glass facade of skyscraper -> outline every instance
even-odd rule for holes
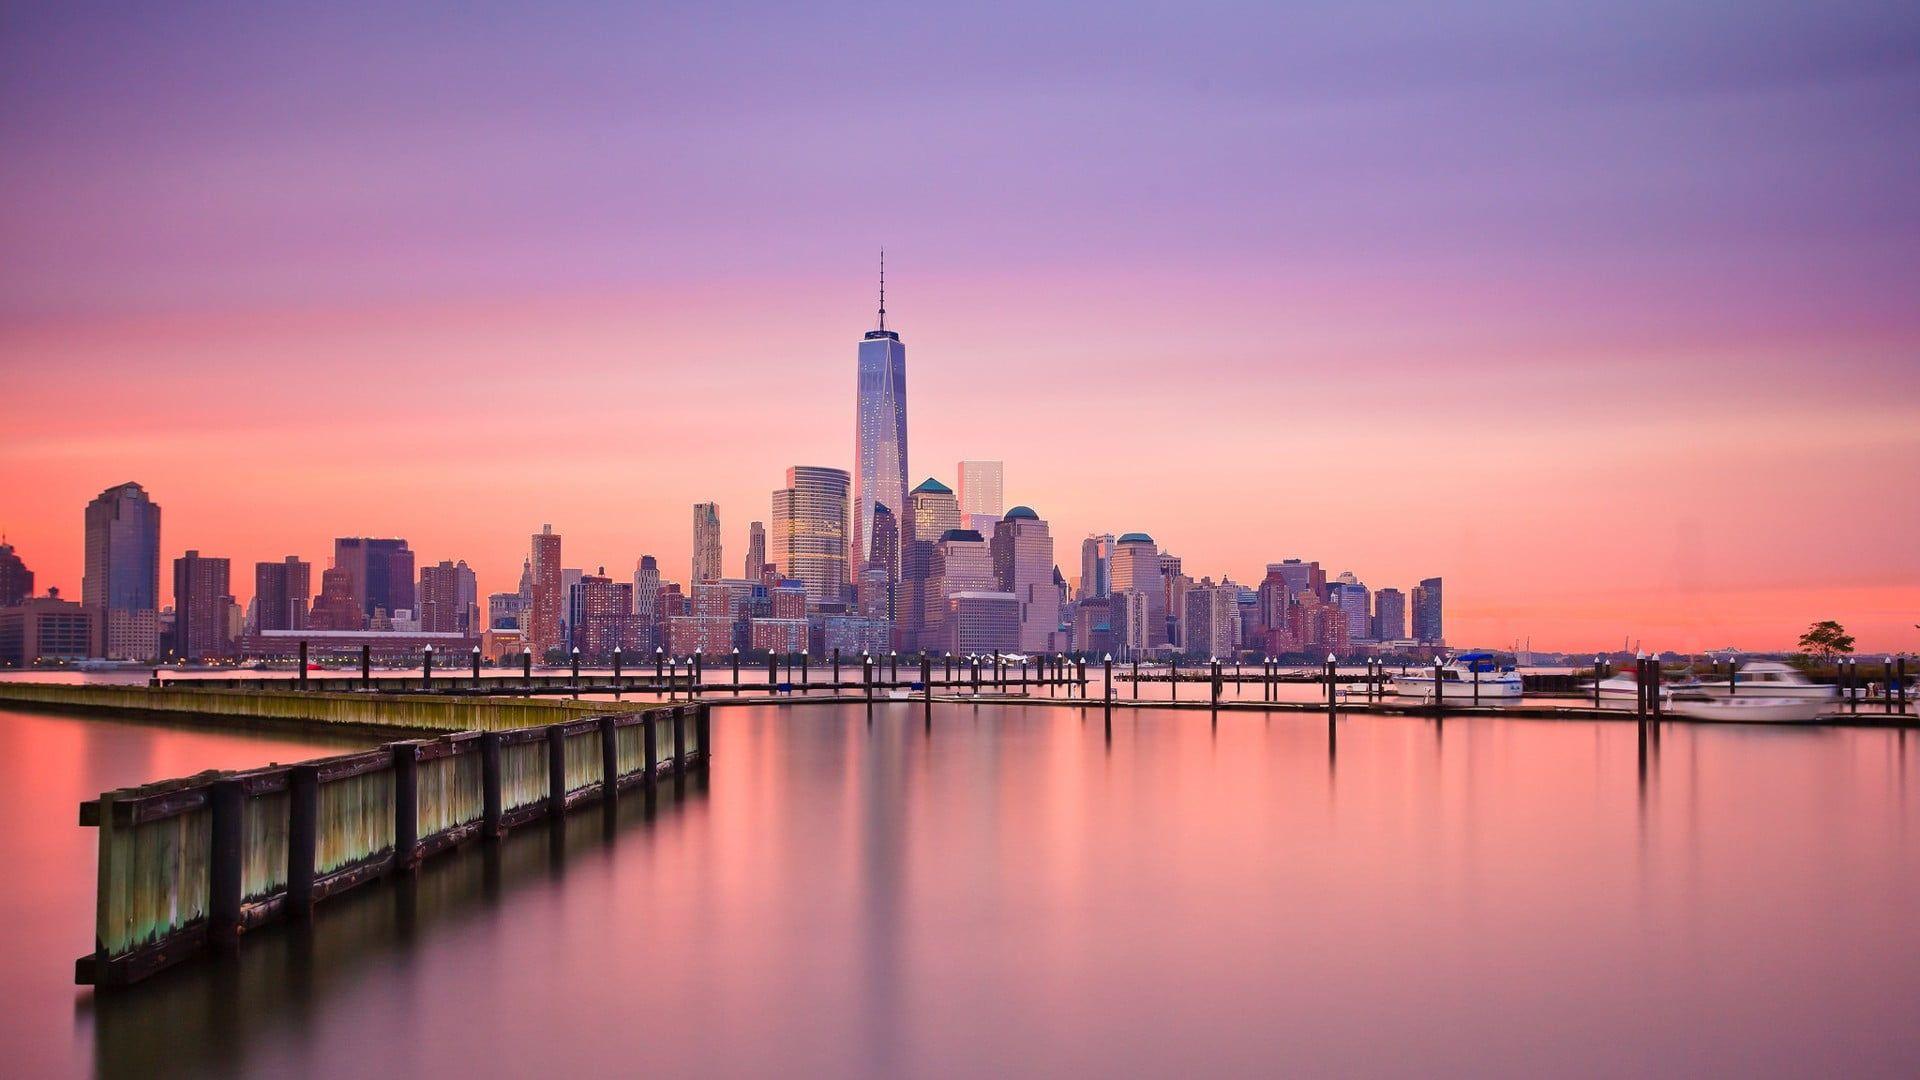
[[[812,604],[842,602],[848,582],[848,497],[850,478],[846,470],[813,466],[792,466],[787,473],[788,487],[773,494],[773,560],[780,575],[801,581]]]
[[[905,357],[904,346],[897,333],[883,328],[867,332],[858,349],[856,463],[853,491],[852,552],[854,570],[864,565],[870,550],[875,502],[898,511],[906,505],[906,479],[908,475]]]

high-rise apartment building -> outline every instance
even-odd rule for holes
[[[975,530],[950,529],[931,544],[920,639],[921,647],[953,653],[960,652],[958,625],[955,621],[957,598],[963,594],[1001,594],[991,551],[983,536]],[[1017,610],[1014,639],[1001,646],[1010,651],[1017,647]]]
[[[851,543],[853,572],[863,566],[870,550],[875,504],[882,504],[897,510],[906,504],[906,482],[908,475],[907,396],[905,348],[898,333],[885,327],[884,253],[882,253],[878,328],[866,332],[858,347],[855,475],[853,481]]]
[[[1411,596],[1412,636],[1422,644],[1433,645],[1445,644],[1442,614],[1442,579],[1438,577],[1423,579],[1413,590]]]
[[[477,618],[477,578],[464,561],[444,560],[438,564],[421,568],[417,595],[417,617],[422,632],[472,632]]]
[[[565,600],[562,570],[562,536],[553,532],[551,524],[544,524],[541,533],[532,535],[530,556],[531,594],[526,627],[528,644],[536,656],[544,656],[548,651],[562,647],[564,643],[563,625]]]
[[[415,575],[414,556],[405,539],[350,537],[335,539],[334,567],[347,571],[352,582],[353,594],[360,605],[363,616],[370,620],[380,611],[391,617],[397,612],[415,610]]]
[[[649,650],[664,645],[664,636],[660,631],[662,615],[659,608],[661,584],[661,578],[656,557],[644,554],[637,560],[633,583],[633,611],[640,626],[642,648]]]
[[[583,576],[574,590],[572,619],[575,643],[584,658],[596,663],[610,662],[616,647],[626,656],[637,659],[647,648],[640,627],[640,617],[634,613],[634,584],[622,581],[617,582],[605,575],[603,567],[601,573]]]
[[[743,577],[757,581],[763,578],[767,561],[767,539],[765,525],[759,521],[751,521],[749,525],[747,551],[744,567]]]
[[[1054,548],[1049,526],[1030,506],[1015,506],[995,525],[990,546],[999,590],[1013,595],[1020,605],[1018,649],[1023,652],[1038,653],[1053,651],[1060,624],[1060,594],[1054,579]]]
[[[308,630],[308,614],[312,595],[311,564],[291,555],[280,561],[256,563],[254,599],[256,630]]]
[[[114,659],[148,660],[157,656],[161,510],[139,484],[130,482],[105,490],[87,506],[85,518],[85,566],[82,588],[82,604],[101,613],[105,656]]]
[[[202,557],[195,549],[174,560],[174,633],[176,654],[190,662],[231,656],[233,643],[232,627],[235,604],[230,587],[230,561],[225,558]]]
[[[1002,517],[1004,509],[1003,481],[1004,465],[1002,461],[976,461],[961,461],[958,465],[959,486],[958,501],[961,519],[964,526],[989,535]]]
[[[1230,582],[1214,583],[1209,577],[1185,589],[1182,628],[1182,650],[1186,655],[1198,658],[1231,658],[1237,655],[1241,646],[1239,600],[1240,587]]]
[[[849,580],[847,535],[849,475],[845,470],[814,466],[793,466],[787,470],[787,487],[773,493],[773,561],[780,575],[802,581],[812,604],[843,603]]]
[[[716,503],[704,502],[693,505],[693,545],[691,582],[695,584],[715,582],[723,576],[721,530]]]
[[[1399,589],[1383,588],[1374,595],[1373,638],[1378,641],[1387,642],[1402,640],[1407,637],[1406,606],[1406,597]]]
[[[34,593],[34,575],[10,545],[0,541],[0,608],[8,608],[16,606]]]

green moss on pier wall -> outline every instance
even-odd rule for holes
[[[0,681],[0,703],[226,718],[280,720],[325,725],[376,727],[419,731],[506,730],[550,724],[576,716],[645,709],[645,704],[545,699],[392,694],[365,692],[315,692],[185,688],[176,684],[158,688],[137,685],[36,683]]]

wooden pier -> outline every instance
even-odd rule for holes
[[[698,702],[580,717],[499,732],[474,730],[393,743],[368,751],[239,772],[207,773],[109,792],[80,805],[80,825],[97,828],[99,856],[95,948],[76,962],[76,983],[110,988],[137,982],[213,944],[233,942],[247,930],[281,918],[306,919],[317,903],[370,881],[410,870],[423,859],[476,838],[490,841],[539,818],[557,819],[580,804],[617,799],[620,790],[706,767],[710,742],[710,710]]]

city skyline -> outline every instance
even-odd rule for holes
[[[298,555],[321,577],[334,536],[406,536],[423,561],[466,558],[488,592],[511,587],[540,522],[564,529],[579,566],[689,565],[688,505],[718,503],[731,553],[790,463],[850,470],[848,344],[871,328],[873,255],[884,242],[895,264],[888,325],[910,328],[915,366],[909,397],[915,482],[965,459],[1006,461],[1006,496],[1047,518],[1069,576],[1079,537],[1145,530],[1194,574],[1257,582],[1265,563],[1298,555],[1405,591],[1428,575],[1447,579],[1450,638],[1541,647],[1786,648],[1811,620],[1837,618],[1871,651],[1920,648],[1919,506],[1898,484],[1920,470],[1920,331],[1909,252],[1920,237],[1901,135],[1912,113],[1891,36],[1868,5],[1812,12],[1757,6],[1732,34],[1716,15],[1509,14],[1493,51],[1471,15],[1449,11],[1382,37],[1373,18],[1211,10],[1096,29],[1064,12],[1035,12],[1025,30],[1063,43],[1047,70],[1010,72],[996,31],[907,18],[891,40],[908,78],[890,104],[850,97],[826,47],[845,33],[774,11],[743,35],[703,14],[663,27],[634,12],[416,24],[369,55],[363,32],[320,14],[243,27],[186,17],[147,32],[111,25],[81,48],[58,12],[25,12],[0,49],[20,106],[0,118],[10,259],[1,267],[0,529],[46,588],[81,594],[79,500],[134,478],[166,506],[163,563],[192,548],[248,565]],[[655,101],[716,77],[727,89],[699,125]],[[1460,506],[1459,487],[1502,487],[1499,511]],[[1114,59],[1137,33],[1163,47],[1134,67]],[[543,432],[645,431],[615,446]],[[507,41],[526,46],[511,71],[490,62]],[[1785,40],[1822,59],[1782,61]]]

